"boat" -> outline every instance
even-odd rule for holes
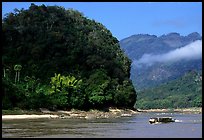
[[[150,118],[149,121],[150,124],[157,123],[164,123],[175,122],[175,120],[171,117],[153,117],[155,118]]]

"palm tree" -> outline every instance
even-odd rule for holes
[[[15,84],[16,82],[18,77],[18,81],[19,83],[20,75],[20,71],[22,68],[22,66],[20,65],[16,65],[15,64],[14,69],[16,72],[15,79]]]

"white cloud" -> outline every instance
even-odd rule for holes
[[[165,62],[175,62],[181,60],[191,60],[198,59],[202,58],[202,40],[198,40],[194,42],[183,47],[179,48],[176,49],[167,53],[159,55],[147,54],[145,54],[138,60],[133,61],[133,65],[134,64],[137,66],[141,66],[142,64],[147,65],[152,65],[156,63]]]

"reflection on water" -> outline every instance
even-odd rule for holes
[[[111,119],[95,119],[91,120],[79,119],[44,119],[22,120],[8,120],[2,121],[2,137],[53,137],[51,138],[58,137],[76,137],[74,138],[81,137],[107,137],[112,138],[110,137],[123,138],[127,137],[144,138],[175,138],[179,137],[190,138],[202,138],[202,114],[190,114],[168,113],[163,114],[159,113],[141,113],[143,114],[138,114],[131,117],[126,117]],[[154,125],[148,123],[149,117],[155,117],[157,116],[170,116],[175,119],[180,121],[171,123]]]

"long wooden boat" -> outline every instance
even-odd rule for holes
[[[157,123],[164,123],[175,122],[175,120],[171,117],[153,117],[155,118],[150,118],[149,121],[150,124]]]

